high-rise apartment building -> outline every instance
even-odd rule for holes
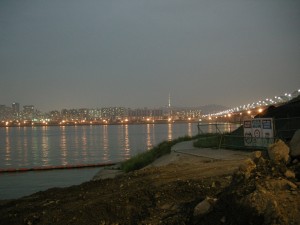
[[[20,117],[20,104],[15,102],[13,104],[12,102],[12,107],[13,119],[19,119]]]
[[[18,113],[19,115],[20,109],[20,104],[15,102],[13,103],[12,104],[12,109],[14,113]]]
[[[24,105],[23,108],[23,119],[32,120],[34,115],[34,106],[32,105]]]

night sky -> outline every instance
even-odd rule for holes
[[[300,0],[137,0],[0,0],[0,103],[10,106],[12,102],[19,102],[21,106],[31,104],[44,112],[51,109],[116,106],[135,107],[158,107],[167,105],[170,92],[173,106],[198,106],[208,104],[219,104],[232,107],[300,89]]]

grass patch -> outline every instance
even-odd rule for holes
[[[189,136],[180,137],[171,141],[164,141],[151,149],[148,151],[139,154],[121,163],[121,169],[126,172],[130,172],[131,171],[140,169],[148,165],[154,161],[158,158],[162,156],[170,153],[171,151],[172,146],[180,142],[187,141],[195,139],[199,137],[199,135],[191,137]]]

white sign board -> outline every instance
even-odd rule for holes
[[[273,127],[273,119],[271,118],[254,118],[256,119],[246,120],[244,122],[244,142],[245,146],[262,147],[267,147],[269,144],[273,143],[273,134],[274,136]]]
[[[252,146],[252,121],[250,120],[245,120],[244,123],[244,142],[245,146]]]
[[[262,128],[263,146],[267,147],[274,142],[274,132],[273,119],[271,118],[263,118],[261,119],[262,123]]]

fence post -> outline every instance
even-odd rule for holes
[[[200,127],[200,123],[198,121],[197,129],[198,127],[198,134],[201,134],[199,133],[203,134],[203,132]]]
[[[218,127],[218,126],[217,122],[215,125],[216,127],[216,131],[218,131],[221,135],[221,132]]]
[[[223,135],[222,133],[221,136],[219,144],[218,149],[220,149],[222,141]]]

